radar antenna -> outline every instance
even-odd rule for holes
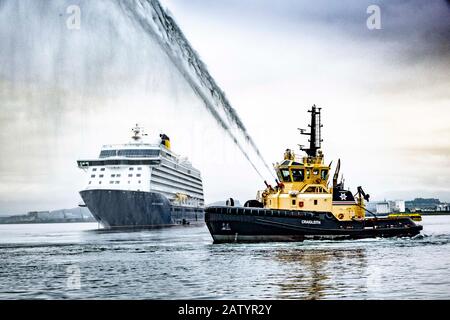
[[[133,134],[132,139],[137,142],[137,141],[141,140],[143,136],[147,136],[148,135],[144,133],[144,129],[137,124],[136,125],[132,130]]]

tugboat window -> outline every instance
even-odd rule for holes
[[[289,174],[289,169],[281,169],[282,179],[283,177],[283,182],[291,182],[290,173]]]
[[[321,177],[324,181],[325,180],[328,174],[328,170],[322,170],[321,173]]]
[[[300,182],[304,180],[304,170],[302,169],[292,169],[291,172],[292,170],[293,181],[296,182]]]
[[[276,173],[279,180],[282,181],[283,180],[281,175],[280,171],[277,170]]]

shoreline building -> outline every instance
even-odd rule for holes
[[[405,201],[403,200],[383,200],[385,201],[375,202],[371,204],[371,208],[378,214],[402,213],[406,211]]]

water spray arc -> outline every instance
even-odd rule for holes
[[[265,179],[258,166],[244,146],[244,142],[248,144],[255,154],[257,159],[261,162],[263,168],[273,177],[272,169],[264,159],[258,148],[235,110],[231,105],[224,93],[216,83],[209,73],[205,65],[198,56],[189,43],[171,15],[163,9],[158,0],[136,0],[132,1],[121,1],[119,4],[124,11],[133,19],[138,22],[145,31],[156,40],[180,73],[203,103],[221,128],[225,130],[235,144],[261,178]],[[234,134],[231,130],[233,127],[239,130],[240,135]]]

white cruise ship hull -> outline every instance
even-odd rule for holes
[[[80,194],[84,202],[97,221],[102,224],[105,228],[145,228],[162,227],[178,225],[197,224],[204,224],[204,211],[202,207],[180,206],[174,205],[162,194],[156,192],[121,190],[91,189],[80,191]]]

